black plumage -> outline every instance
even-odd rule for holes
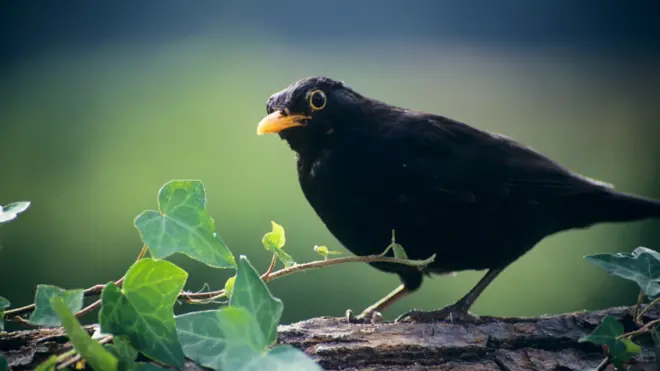
[[[547,236],[560,231],[587,227],[599,222],[624,222],[660,216],[660,202],[615,191],[611,185],[576,174],[534,150],[502,135],[487,132],[439,115],[400,108],[363,96],[341,82],[322,77],[311,77],[300,80],[268,98],[267,115],[258,126],[258,133],[278,133],[296,153],[299,181],[304,195],[329,230],[347,249],[358,255],[379,254],[390,242],[393,231],[411,259],[425,259],[436,253],[436,259],[423,272],[405,265],[374,263],[381,270],[398,274],[403,283],[397,290],[362,313],[362,319],[384,308],[403,295],[419,288],[425,274],[441,274],[466,270],[489,270],[484,278],[463,299],[433,315],[469,318],[468,309],[486,287],[500,272]],[[428,313],[410,313],[412,319],[428,318]]]

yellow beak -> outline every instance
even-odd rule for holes
[[[311,117],[298,114],[283,115],[279,110],[266,116],[258,123],[257,130],[257,135],[261,135],[271,133],[278,133],[288,128],[299,126],[304,126],[303,120],[310,119]]]

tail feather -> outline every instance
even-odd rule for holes
[[[544,224],[546,234],[574,228],[585,228],[599,223],[616,222],[627,222],[655,218],[660,218],[660,200],[619,192],[612,189],[608,189],[604,191],[587,194],[582,194],[568,197],[545,206],[546,223]]]
[[[609,190],[595,200],[588,206],[593,209],[588,213],[593,215],[595,219],[594,222],[624,222],[640,220],[652,218],[660,218],[660,200],[651,199],[646,197]]]

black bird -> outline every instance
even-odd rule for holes
[[[474,318],[467,312],[485,288],[509,265],[550,234],[576,228],[584,228],[602,222],[621,222],[660,217],[660,201],[615,191],[611,185],[572,172],[536,151],[500,134],[491,133],[439,115],[396,107],[362,95],[341,82],[324,77],[309,77],[297,81],[285,89],[272,95],[267,102],[267,116],[258,124],[257,134],[278,133],[297,154],[297,167],[300,185],[305,197],[332,234],[349,250],[358,255],[380,254],[391,241],[393,231],[410,259],[425,259],[436,253],[436,259],[423,270],[399,264],[372,263],[376,268],[399,275],[403,284],[390,294],[362,312],[356,320],[366,320],[401,297],[420,288],[424,274],[444,274],[467,270],[487,270],[485,276],[463,297],[454,304],[434,312],[412,311],[403,316],[411,320],[423,321],[447,318],[467,320]]]

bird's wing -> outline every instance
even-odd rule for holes
[[[600,192],[613,186],[574,173],[536,151],[502,135],[488,133],[459,122],[435,115],[414,113],[406,113],[398,121],[395,127],[389,129],[386,135],[397,149],[406,154],[402,157],[410,163],[408,174],[413,174],[412,179],[426,184],[427,189],[431,188],[447,195],[451,195],[465,201],[473,202],[481,200],[509,198],[532,201],[586,193]]]

